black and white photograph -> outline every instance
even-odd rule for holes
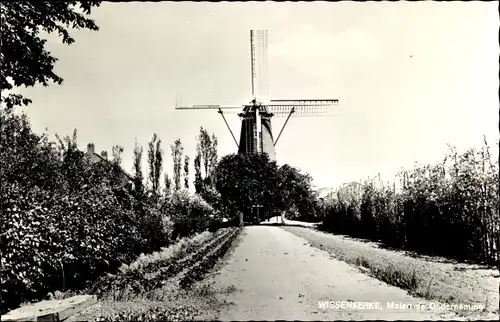
[[[252,1],[248,2],[134,1],[60,1],[8,0],[0,2],[0,307],[1,321],[398,321],[500,321],[500,206],[499,1]]]

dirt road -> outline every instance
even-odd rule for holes
[[[277,227],[267,226],[251,226],[245,228],[241,241],[218,272],[208,278],[216,290],[220,290],[218,297],[233,304],[220,311],[219,320],[331,320],[338,319],[349,320],[372,319],[395,320],[422,320],[461,319],[454,313],[437,309],[429,310],[430,302],[409,296],[406,291],[383,283],[362,273],[357,269],[343,262],[330,258],[328,253],[309,246],[305,240]],[[321,301],[343,301],[343,305],[362,305],[356,302],[378,302],[381,309],[329,308],[318,308]],[[397,305],[413,305],[412,308],[396,309]],[[423,310],[416,309],[419,303],[424,304]],[[396,304],[394,308],[387,307],[388,303]]]

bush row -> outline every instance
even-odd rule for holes
[[[443,162],[433,165],[416,166],[414,170],[401,172],[398,178],[401,187],[397,189],[395,183],[389,187],[376,180],[368,180],[362,184],[341,189],[331,196],[323,206],[322,212],[323,228],[329,231],[382,242],[389,246],[424,253],[449,257],[461,260],[469,260],[494,264],[498,259],[500,237],[498,161],[492,161],[486,142],[481,150],[471,149],[460,155],[453,147]]]

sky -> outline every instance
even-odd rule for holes
[[[219,138],[219,156],[236,152],[237,148],[223,120],[216,111],[175,111],[176,97],[182,97],[183,104],[247,104],[251,99],[249,29],[268,29],[268,84],[270,98],[335,98],[341,100],[335,111],[338,115],[321,118],[291,118],[276,148],[278,164],[287,163],[311,174],[317,187],[330,187],[380,174],[390,181],[397,170],[413,167],[414,162],[434,163],[443,159],[450,143],[460,150],[481,146],[484,134],[497,153],[499,115],[498,42],[499,19],[495,2],[429,2],[411,2],[217,3],[159,2],[104,3],[91,14],[100,31],[79,30],[71,32],[76,41],[72,46],[62,45],[55,35],[49,37],[48,48],[58,60],[54,71],[65,80],[62,85],[39,86],[22,91],[34,101],[26,109],[35,131],[66,135],[76,128],[81,149],[85,151],[87,143],[94,143],[96,151],[107,150],[110,155],[113,144],[124,146],[123,168],[131,173],[134,140],[146,148],[154,132],[160,137],[165,154],[165,170],[172,174],[171,144],[180,137],[186,154],[194,158],[197,135],[201,126]],[[235,114],[226,117],[234,133],[239,139],[240,121]],[[283,124],[284,119],[272,119],[275,138]]]

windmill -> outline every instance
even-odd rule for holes
[[[237,146],[239,153],[247,155],[265,153],[269,155],[270,160],[276,160],[276,145],[291,116],[300,117],[323,116],[331,114],[332,107],[338,104],[339,99],[282,99],[268,100],[267,69],[267,30],[250,30],[251,58],[251,76],[252,98],[251,103],[240,106],[202,105],[182,106],[176,105],[176,110],[217,110],[221,115]],[[243,109],[238,115],[242,123],[239,144],[224,115],[224,111],[229,114],[243,107]],[[286,119],[275,141],[272,133],[271,122],[271,117],[286,117]]]

